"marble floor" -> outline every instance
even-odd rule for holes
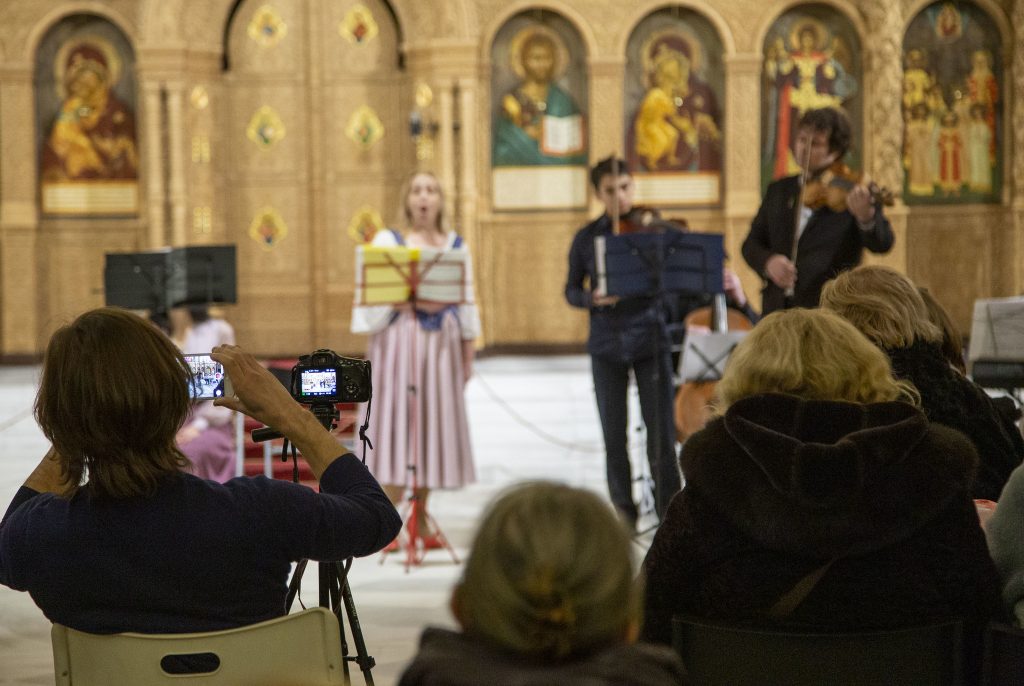
[[[431,509],[461,558],[465,557],[478,517],[491,498],[509,484],[526,479],[555,479],[605,494],[603,451],[587,356],[547,356],[543,357],[493,357],[479,360],[466,390],[479,482],[459,491],[437,492],[431,496]],[[402,668],[415,652],[419,632],[428,624],[453,626],[448,607],[449,591],[461,571],[444,550],[429,552],[423,564],[406,572],[403,555],[375,556],[356,560],[349,576],[368,651],[378,663],[372,672],[376,685],[396,684]],[[4,511],[17,489],[48,447],[30,413],[39,369],[31,367],[0,367],[0,508]],[[27,595],[0,586],[0,686],[53,684],[49,624]],[[304,576],[300,599],[308,606],[317,603],[316,570],[311,566]],[[643,438],[640,427],[631,429],[633,464],[639,466]],[[649,537],[637,540],[637,559],[642,556]],[[357,672],[352,683],[364,683]],[[632,417],[637,417],[635,396]]]

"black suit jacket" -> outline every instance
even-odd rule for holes
[[[826,207],[814,211],[799,240],[796,263],[798,275],[793,298],[787,302],[784,291],[768,279],[765,273],[765,263],[774,254],[791,255],[795,216],[799,202],[800,178],[794,175],[769,184],[761,206],[751,225],[751,230],[742,247],[742,253],[747,263],[764,278],[765,285],[762,291],[762,315],[788,307],[817,307],[823,284],[838,274],[859,264],[864,247],[875,253],[884,253],[891,249],[894,239],[890,223],[878,208],[872,226],[862,231],[857,221],[849,211],[835,212]]]

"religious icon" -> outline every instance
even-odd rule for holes
[[[957,6],[948,2],[935,2],[922,10],[909,24],[905,38],[905,67],[903,101],[904,133],[905,198],[908,203],[999,202],[1003,176],[1003,164],[1001,152],[1001,66],[992,57],[1000,51],[999,32],[993,20],[977,6],[967,3]]]
[[[778,95],[775,117],[774,179],[800,172],[800,166],[793,153],[796,129],[800,117],[808,110],[842,106],[842,99],[837,93],[837,85],[842,69],[828,48],[829,31],[822,22],[812,18],[805,18],[794,23],[787,43],[782,36],[777,36],[766,54],[765,73],[773,82]]]
[[[66,19],[40,44],[36,81],[39,85],[36,95],[38,122],[41,131],[39,164],[41,211],[50,215],[130,215],[138,212],[138,175],[139,159],[134,111],[134,91],[130,46],[114,26],[105,20],[75,15]]]
[[[514,35],[509,43],[508,64],[519,82],[502,96],[494,124],[492,162],[494,166],[515,166],[585,164],[587,160],[584,117],[574,98],[559,81],[564,75],[569,62],[569,54],[564,42],[556,32],[539,24],[529,24]]]
[[[99,38],[88,38],[67,42],[59,53],[54,67],[59,93],[63,101],[43,148],[41,167],[42,181],[69,181],[107,179],[137,179],[138,161],[134,115],[112,90],[121,75],[121,62],[111,43]]]
[[[714,91],[695,73],[701,62],[701,46],[678,31],[669,30],[656,33],[646,40],[642,49],[643,66],[648,88],[633,118],[631,144],[627,152],[636,171],[718,171],[721,167],[721,132],[719,127],[721,116]]]

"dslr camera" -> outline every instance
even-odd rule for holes
[[[370,361],[340,356],[330,349],[320,349],[308,355],[301,356],[291,372],[290,392],[295,400],[304,404],[327,404],[368,402],[372,394]]]

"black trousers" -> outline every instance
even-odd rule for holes
[[[632,476],[628,452],[627,417],[629,370],[633,370],[638,386],[641,413],[647,433],[647,457],[655,484],[655,501],[658,517],[662,517],[671,499],[680,488],[680,476],[675,445],[675,432],[673,414],[673,387],[670,352],[631,362],[592,356],[592,369],[596,398],[606,451],[606,472],[611,501],[624,515],[635,520],[637,516],[637,507],[632,497]]]

